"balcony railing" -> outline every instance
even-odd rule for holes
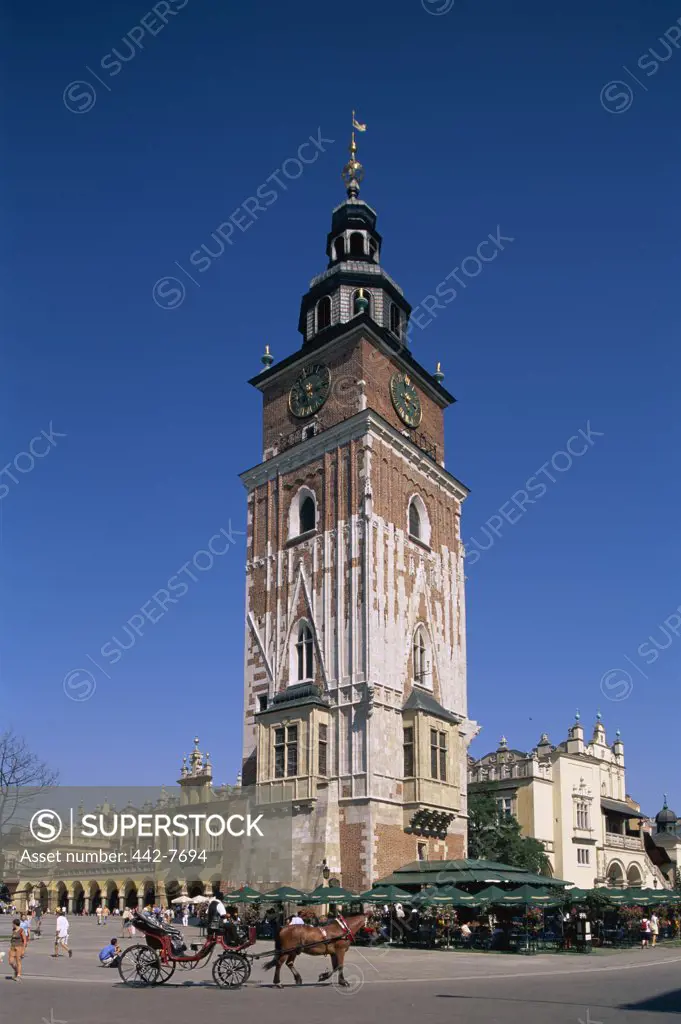
[[[437,444],[427,434],[422,432],[412,431],[410,435],[411,441],[427,455],[433,460],[437,462]]]
[[[642,838],[634,836],[627,836],[615,833],[605,832],[605,846],[638,851],[642,851],[644,847]]]

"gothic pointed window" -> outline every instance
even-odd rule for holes
[[[296,656],[297,678],[297,682],[310,681],[313,679],[313,639],[312,632],[308,624],[304,622],[299,626],[296,644]]]
[[[302,534],[315,529],[316,512],[314,499],[308,495],[302,501],[300,507],[300,533]]]
[[[409,537],[414,540],[418,541],[423,545],[430,546],[431,536],[431,532],[430,523],[426,506],[420,495],[416,494],[410,499],[408,507],[408,520],[407,524]]]
[[[422,684],[426,674],[426,647],[422,629],[418,628],[414,636],[413,647],[414,675],[415,681]]]
[[[350,257],[361,257],[365,255],[364,240],[362,233],[358,232],[353,232],[350,236]]]
[[[292,499],[289,510],[288,538],[292,541],[316,529],[316,496],[310,488],[304,486],[299,489]]]
[[[318,302],[316,308],[316,325],[317,333],[329,327],[331,323],[331,300],[329,296],[323,296]]]
[[[409,507],[409,534],[416,539],[421,539],[421,521],[419,511],[416,504],[413,500]]]
[[[418,625],[413,635],[412,646],[413,678],[415,684],[424,687],[431,687],[431,648],[429,635],[423,625]]]

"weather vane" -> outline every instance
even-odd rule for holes
[[[343,169],[342,176],[347,192],[349,198],[355,198],[359,195],[360,186],[363,176],[364,170],[360,162],[356,159],[357,147],[355,136],[355,131],[364,132],[367,130],[367,125],[357,121],[354,109],[352,112],[352,125],[351,140],[349,148],[350,155],[350,159]]]

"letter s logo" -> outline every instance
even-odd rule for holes
[[[52,842],[58,838],[61,833],[63,828],[63,824],[60,817],[55,811],[48,809],[44,809],[35,813],[32,817],[29,824],[30,832],[37,841],[44,843]]]

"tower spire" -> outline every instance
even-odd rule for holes
[[[357,159],[357,145],[355,137],[355,131],[362,132],[366,131],[367,126],[357,121],[354,109],[352,112],[352,126],[350,146],[349,147],[350,159],[344,167],[342,171],[342,177],[345,184],[348,197],[351,199],[357,198],[360,190],[360,184],[364,175],[364,170],[362,165]]]

